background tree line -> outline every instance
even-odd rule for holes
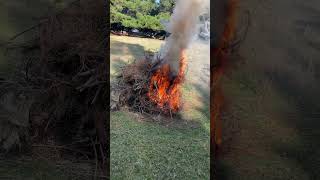
[[[132,29],[138,29],[141,31],[161,31],[165,29],[161,23],[161,20],[169,20],[169,19],[174,7],[174,0],[162,0],[158,1],[154,0],[111,0],[110,9],[110,15],[111,29],[115,30]]]

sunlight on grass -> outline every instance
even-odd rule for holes
[[[111,156],[111,179],[123,179],[127,177],[131,177],[131,179],[209,179],[209,135],[199,127],[200,128],[176,129],[146,122],[138,122],[133,115],[134,114],[123,112],[115,112],[111,114]]]
[[[209,99],[204,99],[200,96],[198,91],[196,90],[194,86],[187,82],[185,82],[183,86],[182,91],[183,107],[181,112],[179,113],[182,115],[183,119],[190,121],[195,121],[200,122],[207,132],[210,133],[210,118],[209,113],[210,115],[209,103]]]
[[[209,104],[203,101],[210,101],[202,97],[198,89],[190,82],[186,82],[182,87],[184,107],[180,114],[183,118],[182,122],[177,123],[173,122],[174,125],[161,125],[155,122],[148,122],[148,119],[141,119],[142,117],[130,112],[124,111],[112,112],[110,125],[111,133],[111,156],[111,179],[125,179],[129,177],[133,179],[209,179],[210,159],[209,151],[210,143],[209,145],[210,133]],[[135,59],[139,60],[144,57],[144,52],[147,50],[156,52],[164,41],[143,38],[139,38],[120,36],[111,36],[110,44],[111,52],[111,74],[115,73],[121,66],[131,62]],[[112,81],[115,76],[110,76]]]
[[[119,69],[119,67],[123,66],[123,65],[134,61],[135,60],[139,60],[144,58],[145,56],[145,51],[150,51],[154,52],[158,51],[163,41],[159,40],[142,38],[131,37],[110,35],[110,72],[111,75],[115,74]]]
[[[162,40],[152,39],[146,38],[130,37],[126,36],[122,36],[110,35],[110,40],[112,45],[112,41],[117,41],[129,44],[137,44],[142,46],[145,47],[145,50],[152,51],[158,51],[159,48],[164,41]],[[111,48],[111,45],[110,46]]]

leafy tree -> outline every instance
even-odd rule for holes
[[[174,0],[160,0],[159,9],[160,12],[165,13],[170,13],[170,15],[173,11],[174,5],[174,3],[175,5]]]
[[[110,13],[110,20],[111,24],[119,24],[122,26],[129,28],[146,29],[159,30],[163,30],[164,28],[160,22],[161,19],[169,19],[171,13],[174,5],[173,0],[162,0],[158,3],[154,0],[111,0]]]

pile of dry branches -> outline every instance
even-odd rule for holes
[[[142,114],[152,118],[161,115],[165,116],[169,115],[173,116],[168,106],[164,106],[163,108],[159,108],[156,103],[150,100],[148,96],[149,87],[151,77],[155,70],[158,64],[161,63],[161,59],[153,60],[154,54],[151,52],[146,52],[145,59],[141,60],[137,60],[120,68],[120,70],[117,74],[116,79],[111,85],[111,100],[110,105],[111,110],[119,110],[120,108],[124,108],[134,112],[138,112]]]
[[[32,145],[33,149],[46,146],[61,150],[66,152],[81,151],[77,158],[93,158],[100,159],[106,166],[107,144],[107,129],[108,87],[107,80],[109,69],[106,58],[108,38],[107,29],[106,9],[104,0],[78,0],[62,11],[44,19],[37,25],[15,36],[5,47],[8,51],[8,57],[12,54],[22,53],[22,57],[12,59],[14,70],[8,74],[0,75],[0,101],[0,114],[0,128],[6,127],[1,124],[8,124],[12,127],[22,127],[24,133],[16,133],[16,140],[12,140],[10,147],[19,144],[23,140],[28,144]],[[21,35],[30,32],[37,34],[36,38],[24,43],[14,43],[14,39]],[[9,149],[8,143],[4,144],[8,140],[0,137],[0,147],[6,145],[5,149]],[[9,136],[11,130],[7,130],[8,134],[2,137]],[[22,107],[18,106],[22,103],[27,105]],[[5,121],[1,117],[6,117]],[[20,116],[16,115],[24,113]]]

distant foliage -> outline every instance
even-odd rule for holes
[[[110,11],[110,20],[111,24],[118,24],[125,27],[130,28],[144,29],[159,30],[164,30],[163,26],[160,22],[160,20],[168,20],[173,10],[174,4],[174,0],[162,0],[158,3],[154,0],[111,0]]]

